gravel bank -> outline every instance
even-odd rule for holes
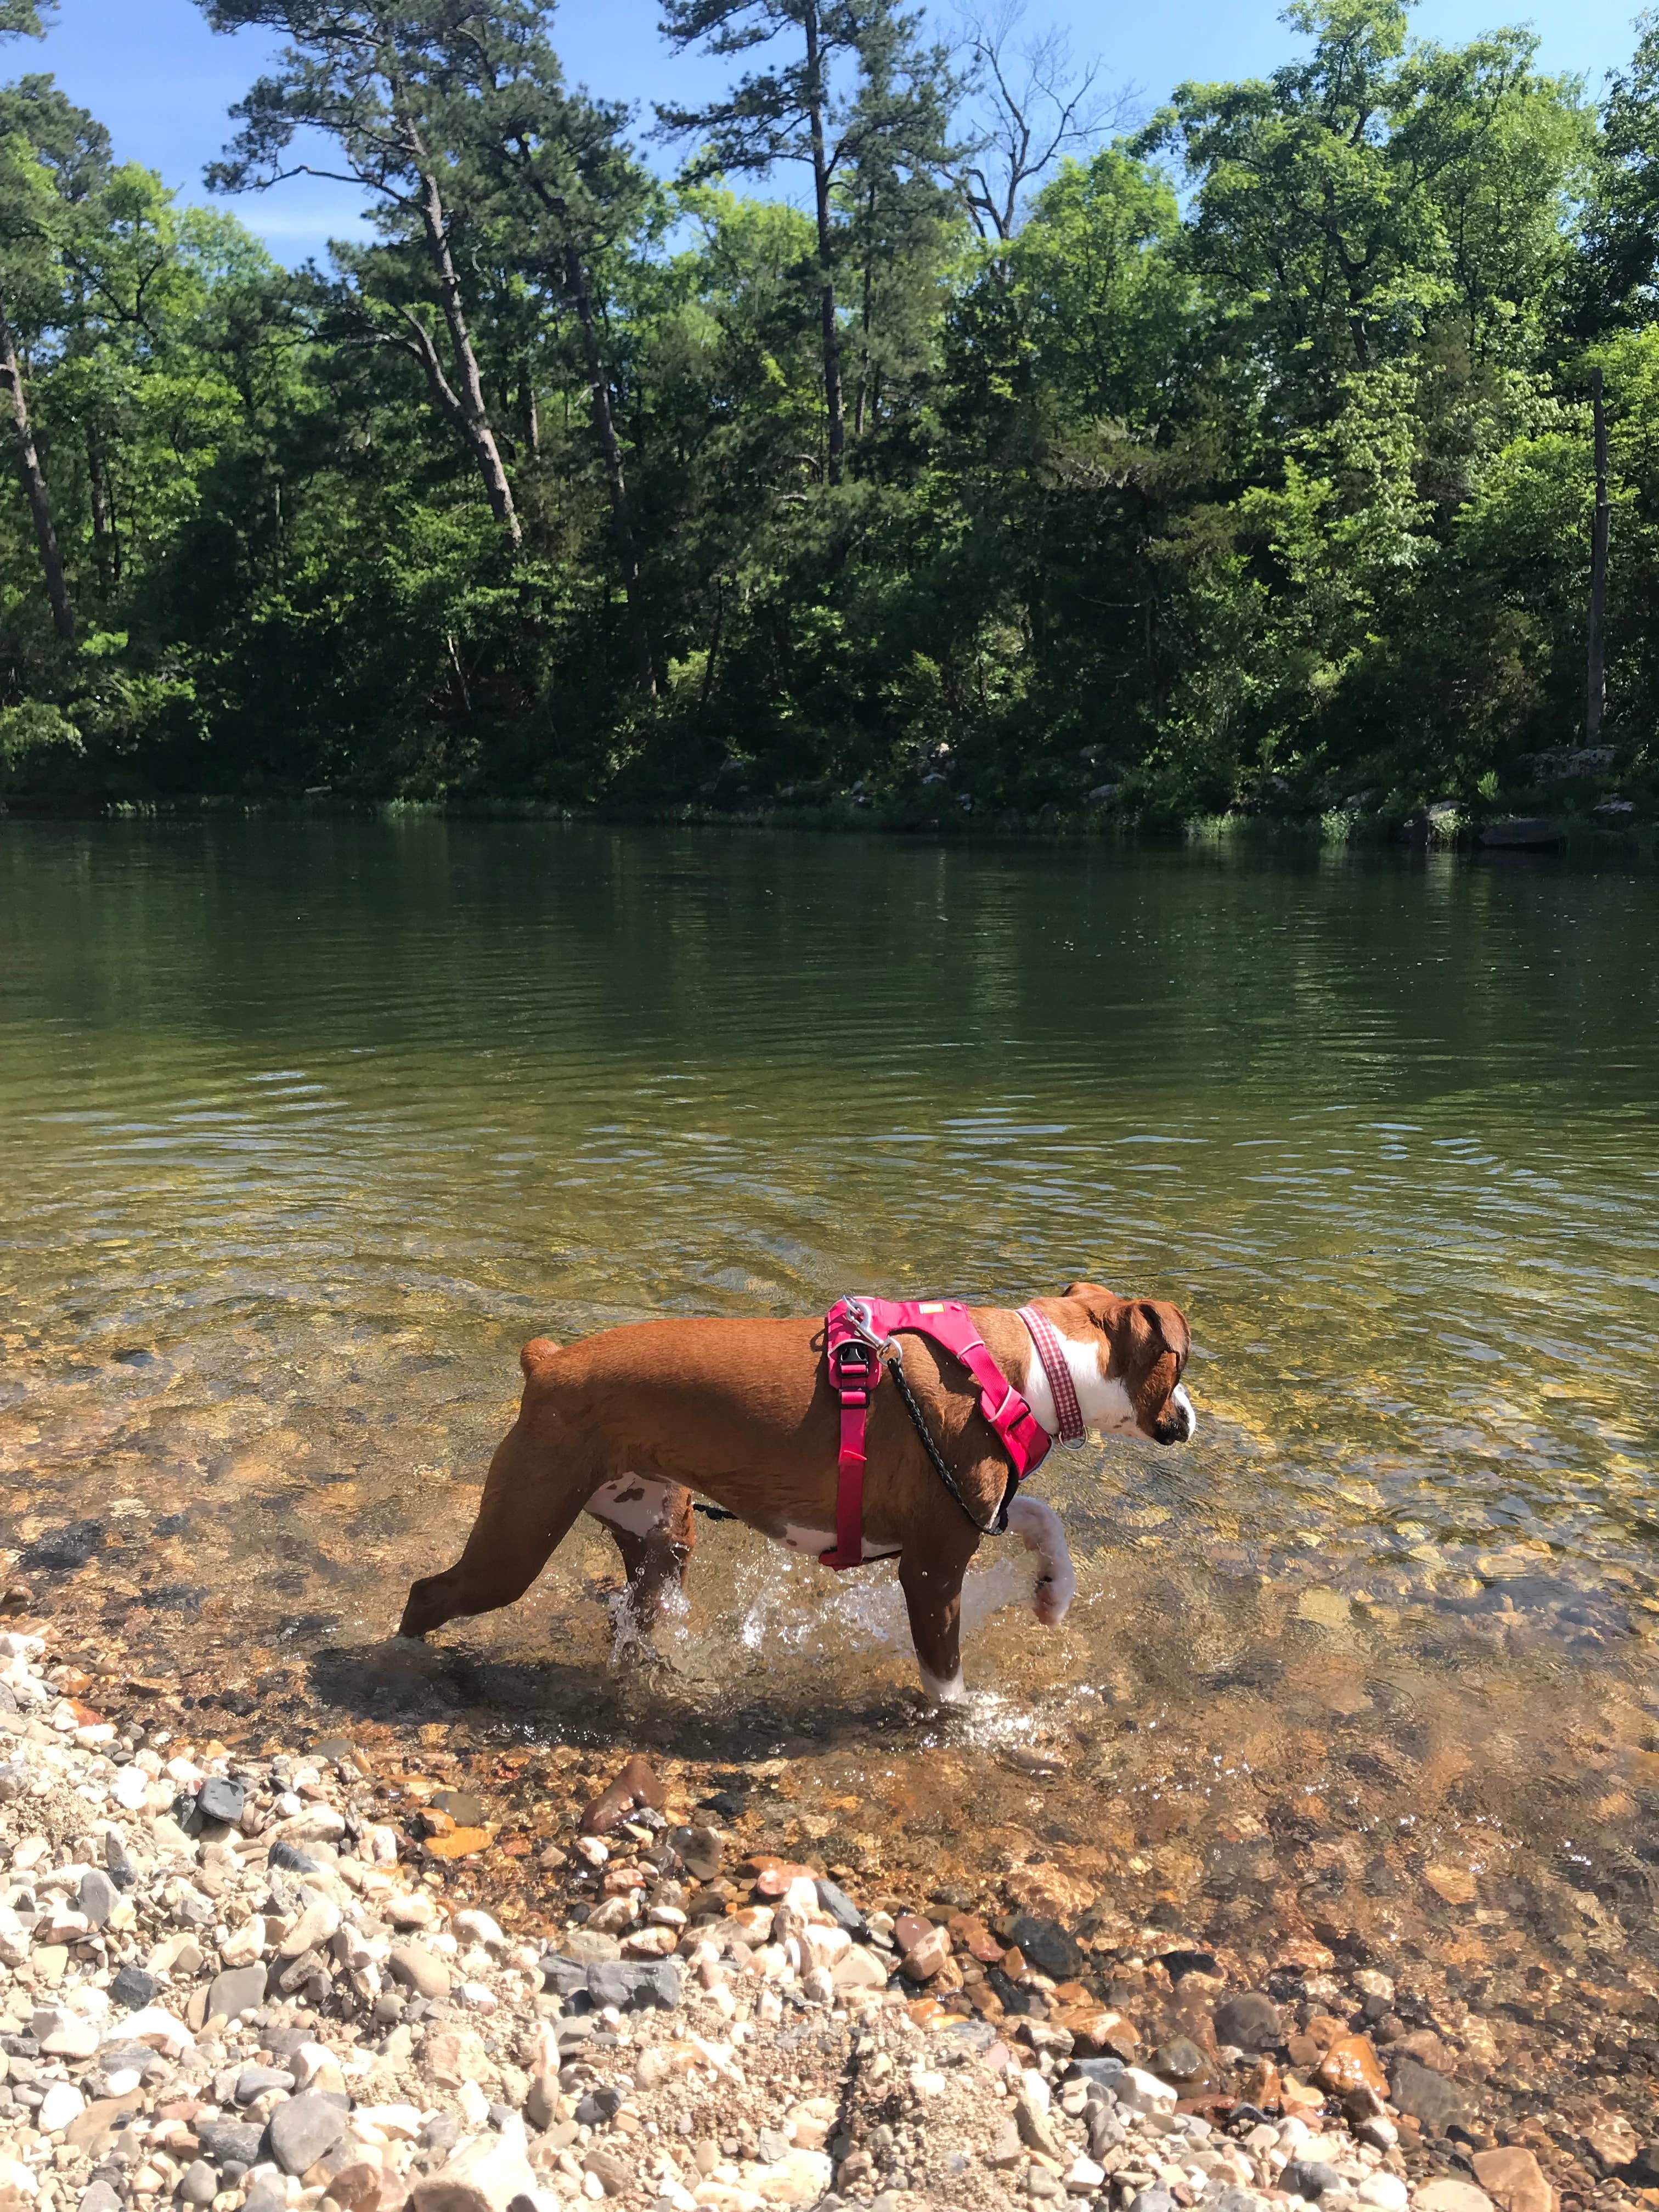
[[[1547,2114],[1492,2124],[1468,2087],[1407,2049],[1389,1977],[1287,1943],[1269,1990],[1247,1989],[1224,1958],[1148,1938],[1133,1966],[1160,2000],[1161,2039],[1152,2044],[1107,1994],[1062,1921],[1029,1911],[997,1922],[937,1893],[921,1910],[883,1895],[854,1899],[818,1869],[744,1848],[641,1760],[631,1761],[537,1861],[556,1907],[542,1932],[506,1928],[455,1880],[483,1838],[484,1808],[466,1793],[376,1778],[375,1753],[337,1739],[276,1757],[183,1738],[173,1717],[107,1718],[38,1635],[5,1632],[0,1649],[0,2212],[104,2212],[172,2203],[225,2212],[535,2212],[576,2198],[681,2212],[870,2203],[888,2212],[938,2203],[981,2212],[1036,2200],[1127,2212],[1316,2203],[1331,2212],[1533,2212],[1659,2196],[1659,2149],[1614,2113],[1565,2139]]]

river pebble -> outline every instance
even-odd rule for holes
[[[1453,2077],[1450,2045],[1397,2018],[1395,1983],[1370,1966],[1342,1984],[1329,1951],[1292,1934],[1266,1989],[1246,1986],[1215,1953],[1166,1942],[1155,1977],[1145,1961],[1103,1977],[1063,1911],[997,1913],[959,1886],[930,1897],[854,1894],[829,1873],[695,1824],[643,1758],[571,1808],[567,1840],[542,1856],[543,1934],[530,1941],[520,1904],[454,1899],[442,1845],[492,1820],[485,1798],[453,1791],[435,1820],[402,1816],[343,1741],[325,1760],[299,1750],[250,1756],[92,1720],[88,1744],[24,1714],[51,1710],[50,1654],[36,1635],[3,1631],[0,1669],[19,1706],[0,1814],[0,2203],[11,2212],[517,2212],[605,2201],[634,2212],[767,2212],[767,2207],[1002,2209],[1047,2201],[1108,2212],[1262,2212],[1292,2203],[1385,2212],[1558,2212],[1562,2179],[1582,2207],[1659,2185],[1659,2153],[1620,2114],[1599,2105],[1518,2142],[1484,2134],[1480,2081]],[[1063,1907],[1066,1876],[1054,1868],[1041,1893]],[[616,1932],[592,1924],[616,1901]]]

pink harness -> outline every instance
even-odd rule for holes
[[[828,1376],[841,1405],[836,1546],[820,1555],[821,1563],[840,1571],[863,1564],[862,1528],[867,1414],[883,1370],[884,1352],[902,1360],[895,1334],[902,1329],[927,1335],[965,1364],[980,1388],[980,1407],[1008,1454],[1012,1471],[994,1531],[1006,1530],[1008,1499],[1018,1484],[1042,1462],[1054,1441],[1004,1374],[978,1334],[967,1307],[958,1300],[913,1302],[844,1297],[833,1304],[825,1316]],[[1019,1310],[1054,1392],[1062,1443],[1080,1443],[1084,1433],[1075,1389],[1058,1336],[1044,1317],[1028,1306]]]

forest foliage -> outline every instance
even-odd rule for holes
[[[293,272],[219,202],[190,204],[37,72],[0,92],[0,788],[14,805],[318,796],[722,811],[790,806],[902,822],[1175,821],[1225,811],[1398,821],[1432,805],[1477,815],[1574,793],[1610,821],[1643,818],[1659,790],[1659,17],[1634,24],[1632,58],[1597,90],[1540,70],[1531,34],[1508,28],[1454,47],[1415,38],[1401,0],[1295,0],[1292,58],[1265,80],[1180,85],[1166,107],[1115,133],[1057,41],[993,19],[948,47],[895,0],[662,0],[666,39],[725,61],[720,97],[643,118],[564,81],[550,9],[534,0],[199,0],[213,27],[276,29],[283,56],[233,112],[209,186],[235,191],[320,169],[367,190],[375,238]],[[1586,728],[1585,630],[1594,477],[1589,389],[1598,368],[1607,391],[1612,512],[1605,725]],[[0,0],[0,33],[38,31],[31,0]]]

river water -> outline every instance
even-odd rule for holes
[[[531,825],[252,823],[0,827],[0,1526],[26,1583],[84,1639],[178,1680],[223,1725],[301,1710],[366,1729],[420,1723],[427,1741],[550,1741],[708,1758],[832,1863],[1024,1873],[1027,1893],[1217,1941],[1290,1924],[1357,1945],[1459,1946],[1465,1994],[1497,2002],[1542,1942],[1568,1977],[1647,1973],[1659,1866],[1659,883],[1549,864],[1011,846]],[[1054,1458],[1041,1481],[1068,1526],[1080,1592],[1062,1630],[1038,1628],[1005,1560],[970,1583],[967,1716],[922,1717],[891,1567],[838,1579],[731,1526],[708,1527],[655,1669],[615,1661],[608,1542],[579,1530],[525,1602],[416,1650],[389,1640],[408,1579],[453,1557],[517,1392],[516,1346],[661,1313],[815,1311],[847,1288],[1012,1304],[1081,1274],[1183,1305],[1200,1437],[1184,1454],[1119,1442]]]

